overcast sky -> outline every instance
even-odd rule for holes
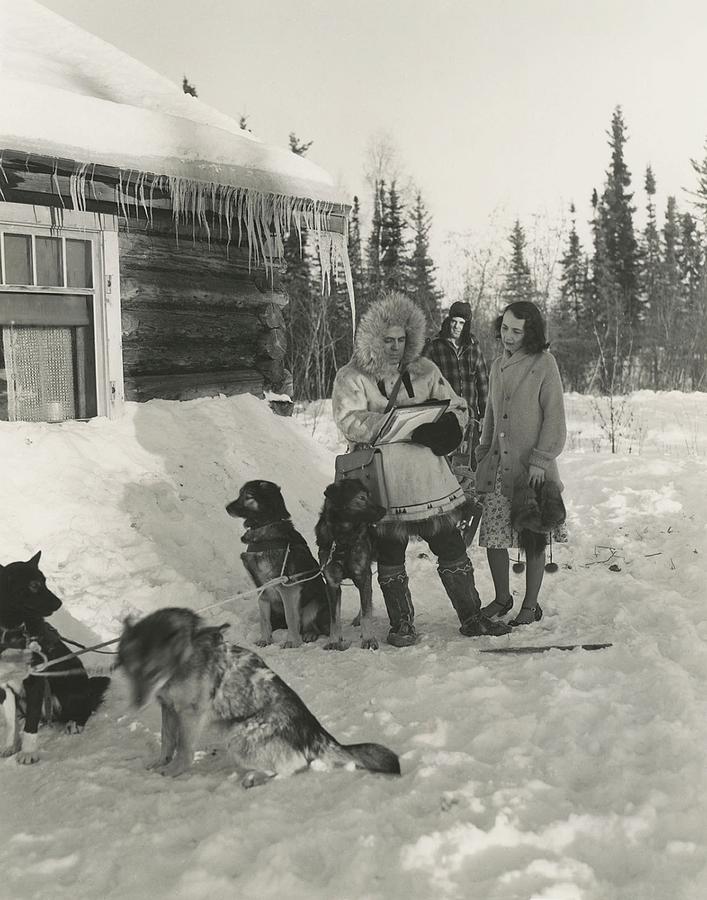
[[[601,187],[609,156],[605,138],[614,106],[622,104],[628,128],[627,160],[634,178],[637,205],[644,206],[643,176],[647,162],[653,165],[662,204],[667,193],[677,194],[681,207],[688,208],[682,189],[695,187],[689,157],[702,158],[707,131],[707,2],[701,0],[400,0],[146,0],[45,0],[45,5],[124,50],[178,83],[184,73],[197,87],[202,100],[236,117],[245,113],[254,132],[267,141],[286,146],[290,130],[315,143],[308,154],[353,192],[368,193],[362,173],[370,135],[388,131],[398,144],[406,170],[422,190],[435,221],[437,244],[448,230],[480,229],[493,209],[523,222],[544,209],[553,214],[575,200],[581,220],[589,217],[591,187]]]

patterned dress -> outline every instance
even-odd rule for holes
[[[511,499],[504,496],[501,490],[501,473],[498,469],[494,491],[482,495],[483,511],[479,532],[479,546],[494,549],[519,549],[519,533],[513,529],[511,522]],[[550,536],[553,543],[568,543],[568,532],[565,524],[553,528]]]

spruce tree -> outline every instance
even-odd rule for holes
[[[189,82],[185,74],[182,81],[182,88],[184,93],[197,98],[198,96],[196,87]]]
[[[312,349],[316,344],[318,338],[320,314],[318,298],[318,289],[314,289],[310,258],[307,252],[307,238],[304,227],[298,228],[298,222],[292,219],[284,243],[285,271],[282,278],[283,287],[288,296],[287,316],[289,327],[289,365],[292,372],[295,398],[315,398],[318,392],[316,372],[317,368]],[[305,155],[311,143],[301,143],[293,131],[289,136],[289,149],[298,156]]]
[[[406,281],[407,269],[405,256],[407,241],[405,235],[406,225],[403,215],[404,208],[400,200],[395,180],[392,180],[383,211],[381,227],[381,282],[384,290],[396,290],[405,292],[407,287]]]
[[[634,207],[630,204],[634,194],[629,190],[631,185],[631,175],[624,158],[624,150],[627,138],[621,107],[617,106],[613,112],[609,137],[609,144],[611,151],[611,161],[600,206],[601,225],[603,229],[607,258],[614,282],[621,295],[624,329],[632,336],[641,321],[642,313],[638,287],[638,247],[634,232],[633,219]]]
[[[656,193],[656,184],[652,169],[650,165],[646,168],[645,183],[645,190],[648,197],[646,208],[647,218],[642,240],[641,255],[641,279],[644,296],[649,309],[656,302],[655,294],[660,276],[660,238],[657,225],[654,197]]]
[[[535,291],[530,271],[525,254],[526,240],[524,230],[517,219],[509,237],[511,248],[511,254],[504,282],[504,295],[508,303],[520,300],[534,301]]]
[[[585,308],[587,291],[587,263],[576,228],[575,207],[572,203],[570,207],[571,221],[566,250],[560,261],[561,268],[559,304],[553,320],[552,348],[557,358],[562,374],[564,384],[568,390],[582,390],[585,385],[586,369],[588,365],[594,340],[593,334],[587,332],[588,321]]]
[[[385,213],[386,197],[385,182],[381,180],[374,183],[373,209],[370,234],[368,238],[366,250],[366,295],[369,302],[374,301],[380,294],[382,282],[381,260],[382,254],[382,224]]]
[[[429,244],[429,234],[431,226],[431,217],[427,210],[420,192],[418,191],[415,198],[415,203],[411,218],[411,225],[413,233],[411,254],[408,263],[408,293],[426,313],[431,329],[437,332],[441,323],[440,303],[442,296],[435,283],[435,265],[430,255]]]
[[[623,368],[618,350],[622,333],[621,324],[623,318],[620,291],[615,281],[607,249],[602,202],[595,188],[592,193],[591,202],[593,213],[591,221],[593,249],[586,295],[586,305],[590,317],[597,355],[595,373],[589,386],[591,388],[596,377],[603,392],[613,393],[616,387],[617,377]]]
[[[649,165],[646,171],[644,186],[648,199],[646,210],[647,214],[646,226],[643,233],[640,251],[640,279],[645,308],[646,326],[642,344],[650,363],[651,381],[653,389],[657,389],[660,381],[660,363],[661,329],[660,322],[662,294],[661,242],[657,224],[654,198],[656,193],[656,184],[652,169]]]
[[[355,295],[359,304],[363,299],[364,277],[362,251],[362,243],[360,223],[360,205],[358,196],[354,196],[350,216],[348,234],[348,254],[350,263]]]

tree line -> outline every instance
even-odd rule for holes
[[[367,173],[371,188],[369,221],[363,222],[359,197],[353,198],[347,238],[358,318],[383,291],[397,288],[412,297],[427,315],[430,336],[439,328],[444,309],[457,299],[471,304],[474,330],[489,361],[498,353],[492,323],[504,305],[515,300],[533,300],[542,310],[548,321],[550,341],[567,390],[613,394],[644,388],[659,390],[707,390],[707,143],[704,160],[691,160],[697,181],[690,209],[680,210],[675,196],[669,196],[661,216],[656,207],[656,175],[648,164],[643,177],[644,226],[638,229],[632,177],[625,159],[627,129],[621,106],[615,107],[608,132],[609,162],[602,187],[589,192],[589,239],[583,247],[574,204],[570,206],[568,222],[551,223],[534,216],[529,228],[517,220],[503,240],[483,241],[467,234],[450,238],[461,261],[459,277],[444,293],[438,288],[436,268],[430,252],[431,217],[419,190],[399,190],[397,173],[379,162]],[[320,266],[306,235],[293,229],[286,240],[284,285],[290,301],[286,312],[289,332],[288,367],[292,373],[294,398],[309,399],[329,396],[336,371],[351,357],[352,326],[345,288],[333,286],[330,294],[322,294]],[[313,142],[303,142],[292,132],[289,150],[305,155]],[[390,147],[382,147],[377,155],[390,161]],[[182,89],[197,96],[185,77]],[[247,128],[247,117],[241,116],[240,127]]]
[[[386,290],[400,290],[416,301],[425,312],[431,331],[440,325],[442,292],[437,288],[435,266],[430,253],[429,238],[431,219],[420,191],[415,189],[408,210],[394,177],[388,184],[385,178],[376,178],[373,182],[370,222],[364,232],[359,198],[354,195],[348,230],[348,249],[358,319],[373,300]],[[322,294],[319,262],[308,246],[307,235],[291,232],[285,246],[286,271],[284,283],[290,299],[287,310],[290,333],[289,349],[294,395],[297,399],[311,399],[329,396],[336,371],[349,360],[352,352],[352,327],[349,301],[344,287],[334,285],[330,295]],[[303,154],[311,144],[303,145],[293,133],[290,137],[290,150]]]
[[[680,210],[675,196],[669,196],[662,217],[656,209],[656,178],[650,164],[644,172],[645,226],[637,228],[632,177],[625,160],[627,131],[621,106],[614,110],[608,135],[610,158],[603,189],[590,192],[590,239],[584,248],[578,232],[576,207],[571,205],[569,224],[558,241],[558,232],[528,242],[523,225],[517,220],[508,238],[508,253],[496,262],[489,247],[485,253],[468,251],[463,293],[476,302],[477,325],[491,322],[501,303],[527,299],[536,302],[547,316],[551,343],[567,390],[614,394],[645,388],[657,390],[698,390],[707,387],[707,239],[703,220],[707,209],[707,159],[691,162],[698,179],[692,210]]]

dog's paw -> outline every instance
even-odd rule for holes
[[[374,636],[370,638],[362,638],[361,643],[361,648],[369,650],[379,650],[379,645],[377,640]]]
[[[171,757],[160,756],[146,764],[145,768],[149,771],[154,770],[162,769],[170,763]]]
[[[39,761],[39,753],[36,751],[26,751],[20,750],[16,756],[16,760],[19,765],[28,765],[33,764]]]
[[[324,645],[324,650],[331,650],[342,651],[347,650],[350,646],[350,642],[341,639],[339,640],[330,642]]]
[[[265,647],[269,646],[272,642],[271,640],[259,639],[254,642],[256,647]]]
[[[171,762],[160,769],[160,774],[169,777],[176,777],[186,772],[189,768],[189,764],[181,760],[176,759]]]
[[[300,647],[302,642],[298,641],[286,640],[281,645],[282,649],[291,649]]]
[[[6,747],[0,750],[0,758],[8,758],[14,755],[18,752],[20,746],[16,746],[12,746]]]
[[[82,733],[84,729],[84,725],[78,725],[75,721],[71,721],[66,724],[65,731],[66,734],[78,734]]]
[[[303,642],[307,643],[311,643],[316,641],[319,636],[319,632],[315,631],[310,632],[303,632],[302,637]]]
[[[258,770],[249,770],[242,779],[241,783],[244,788],[248,789],[257,786],[263,785],[274,777],[274,773],[270,773]]]

